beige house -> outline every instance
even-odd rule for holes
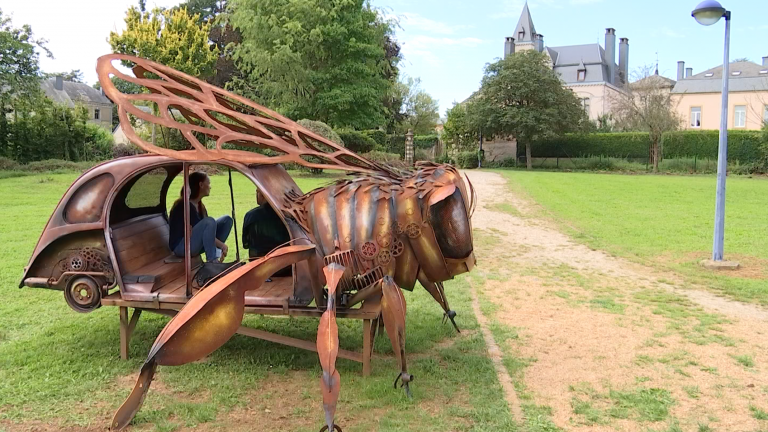
[[[590,119],[595,121],[602,116],[610,114],[612,100],[616,100],[628,82],[628,53],[629,47],[627,37],[619,40],[618,65],[616,61],[616,38],[615,29],[611,28],[606,29],[605,40],[605,48],[596,43],[588,44],[548,47],[544,45],[543,35],[536,32],[527,3],[524,6],[513,36],[506,37],[504,53],[505,57],[516,52],[533,49],[547,54],[551,61],[551,66],[560,76],[566,87],[572,90],[581,100]]]
[[[730,64],[728,103],[728,129],[758,130],[768,121],[768,57],[762,57],[762,65],[747,61],[734,62]],[[683,62],[678,62],[678,79],[672,90],[678,105],[678,112],[684,120],[684,129],[719,129],[721,113],[722,65],[694,75],[691,68],[686,69]]]
[[[61,75],[41,81],[41,87],[47,97],[55,102],[69,107],[74,108],[77,103],[83,104],[87,109],[89,113],[89,123],[96,124],[111,132],[112,130],[112,108],[113,104],[101,91],[83,83],[64,81]]]

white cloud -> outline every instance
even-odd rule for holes
[[[402,41],[401,45],[403,54],[407,61],[412,61],[416,59],[423,61],[432,66],[438,66],[442,64],[442,57],[436,53],[447,47],[462,48],[473,48],[483,43],[482,39],[471,37],[454,38],[448,37],[436,37],[424,35],[415,35]]]

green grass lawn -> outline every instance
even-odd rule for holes
[[[745,269],[734,273],[717,273],[700,268],[697,263],[711,255],[714,220],[715,176],[643,176],[498,170],[509,182],[510,187],[529,196],[539,203],[576,238],[594,248],[679,272],[692,282],[703,283],[737,299],[768,304],[768,180],[761,178],[731,177],[727,179],[725,258],[740,261]]]
[[[133,386],[134,379],[153,341],[169,318],[147,313],[143,314],[130,345],[130,361],[119,360],[118,308],[105,307],[85,315],[69,310],[60,291],[18,287],[19,279],[40,234],[54,207],[78,174],[45,174],[0,180],[0,242],[3,246],[0,252],[0,431],[19,429],[23,424],[39,421],[56,427],[75,426],[105,429],[114,412]],[[472,311],[469,287],[463,279],[445,284],[452,307],[459,312],[458,323],[466,332],[458,336],[449,324],[440,324],[442,310],[421,287],[405,293],[408,304],[407,345],[410,372],[417,378],[412,385],[414,400],[408,400],[401,389],[391,388],[398,368],[391,357],[373,360],[373,376],[362,378],[360,365],[342,359],[338,362],[343,384],[336,418],[345,431],[471,430],[476,431],[515,430],[481,335]],[[161,367],[143,408],[134,421],[139,430],[167,431],[207,422],[224,431],[236,426],[243,430],[255,417],[227,415],[238,410],[269,411],[267,423],[253,423],[253,429],[315,431],[324,423],[319,388],[319,362],[315,353],[236,335],[205,362],[176,367]],[[246,325],[308,340],[316,338],[317,318],[278,318],[246,316]],[[205,202],[212,217],[229,213],[229,195],[226,176],[212,176],[212,194]],[[255,205],[254,186],[241,175],[233,176],[239,225],[245,212]],[[361,321],[339,320],[341,348],[359,350],[362,342]],[[333,179],[298,177],[296,181],[305,192]],[[376,338],[376,352],[392,355],[387,337]],[[232,236],[228,242],[233,257],[235,244]],[[280,423],[274,425],[268,422],[280,418]],[[175,185],[170,193],[179,193]]]

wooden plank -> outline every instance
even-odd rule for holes
[[[150,251],[146,255],[141,255],[131,260],[121,262],[121,270],[126,274],[135,274],[135,271],[151,263],[158,261],[163,261],[169,254],[169,250],[157,249],[156,250]]]
[[[169,231],[167,226],[161,226],[140,233],[135,235],[113,240],[116,252],[123,252],[138,246],[145,246],[149,242],[153,244],[168,244]],[[165,238],[165,241],[162,241],[161,238]]]
[[[316,342],[307,341],[289,337],[243,326],[239,326],[237,333],[243,335],[281,344],[310,351],[317,352],[317,347]],[[363,362],[363,354],[347,350],[339,349],[338,353],[338,357],[358,362]]]
[[[130,336],[128,332],[128,308],[122,305],[119,309],[120,333],[120,353],[121,359],[126,360],[128,359],[128,347]]]
[[[154,215],[149,215],[127,221],[117,226],[112,226],[112,239],[117,240],[124,239],[158,227],[163,225],[167,225],[167,222],[161,214],[156,214]]]

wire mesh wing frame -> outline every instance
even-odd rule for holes
[[[397,175],[390,168],[368,160],[345,148],[304,128],[295,122],[247,99],[209,84],[199,79],[152,61],[129,55],[111,54],[98,58],[97,71],[101,85],[107,97],[117,104],[120,122],[127,139],[147,152],[187,161],[206,161],[227,160],[248,164],[261,164],[296,163],[309,168],[334,169],[363,173],[383,173]],[[141,138],[131,123],[130,116],[143,121],[179,130],[192,147],[191,151],[181,151],[160,147]],[[147,88],[151,93],[124,94],[115,87],[110,76]],[[113,65],[115,61],[134,63],[133,76],[124,74]],[[158,115],[140,109],[134,102],[156,104]],[[235,148],[238,146],[271,150],[274,156]],[[174,115],[175,109],[187,122],[179,122]],[[215,141],[214,149],[206,145],[208,140]]]

